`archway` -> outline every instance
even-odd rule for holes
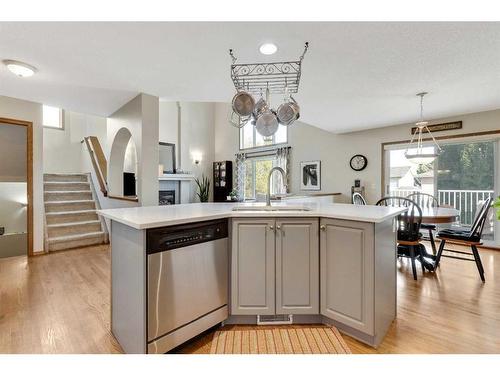
[[[127,128],[120,128],[116,134],[111,147],[108,170],[108,186],[110,195],[117,196],[123,196],[126,194],[127,196],[136,195],[137,159],[137,155],[135,143],[130,132]],[[135,193],[131,193],[132,189]]]

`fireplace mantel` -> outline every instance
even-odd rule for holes
[[[194,175],[190,174],[164,174],[158,177],[160,181],[179,181],[194,180]]]

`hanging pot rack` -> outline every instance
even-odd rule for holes
[[[236,64],[237,58],[235,57],[232,49],[228,50],[232,60],[231,69],[231,78],[237,91],[243,90],[249,93],[258,95],[268,90],[272,94],[290,94],[298,92],[301,74],[302,62],[310,43],[306,42],[304,47],[304,51],[297,61],[276,62],[264,63]]]

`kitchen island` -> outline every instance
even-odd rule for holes
[[[394,218],[405,210],[399,208],[342,204],[300,203],[294,202],[273,203],[272,210],[259,204],[212,203],[102,210],[98,213],[111,221],[112,276],[112,332],[127,353],[164,353],[220,322],[231,324],[318,323],[333,325],[345,333],[375,347],[381,342],[396,314],[396,235],[394,229]]]

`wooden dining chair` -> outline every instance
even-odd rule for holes
[[[484,226],[487,220],[492,198],[487,198],[481,205],[478,205],[474,221],[470,229],[463,228],[461,229],[456,228],[440,230],[437,237],[441,241],[438,252],[436,257],[435,266],[439,266],[440,261],[442,257],[445,257],[469,261],[475,261],[480,277],[483,283],[485,283],[484,270],[477,246],[482,245],[481,239]],[[457,250],[445,249],[446,242],[467,246],[471,248],[472,253]],[[443,254],[443,251],[449,252],[455,254],[472,255],[474,259],[467,257]]]
[[[409,257],[411,260],[413,276],[414,280],[417,280],[417,276],[415,260],[418,258],[420,260],[422,267],[422,271],[424,271],[424,267],[422,261],[423,253],[422,255],[420,242],[422,236],[420,232],[422,217],[422,211],[416,202],[410,199],[402,197],[397,197],[389,196],[381,199],[375,204],[381,206],[406,207],[409,209],[397,217],[397,229],[398,257]]]
[[[439,203],[437,198],[430,194],[419,192],[414,192],[406,197],[416,202],[419,207],[424,208],[435,208],[439,207]],[[437,226],[431,223],[431,224],[424,223],[420,225],[422,230],[427,230],[429,235],[429,242],[430,240],[432,250],[434,255],[436,255],[436,247],[433,232],[437,230]]]
[[[356,192],[352,194],[352,203],[355,205],[365,205],[367,204],[365,199],[360,193]]]

